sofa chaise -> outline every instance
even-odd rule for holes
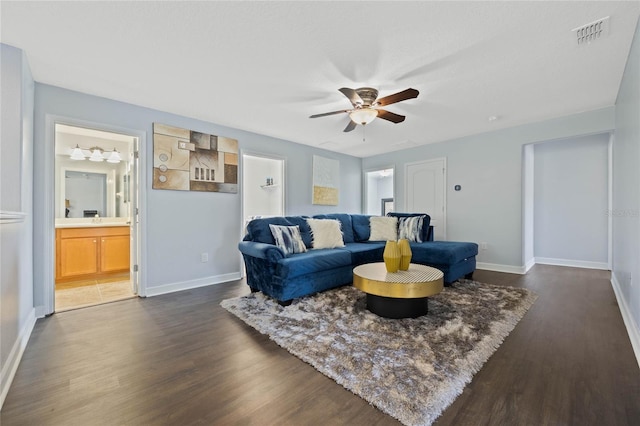
[[[381,238],[380,223],[387,227],[389,220],[406,224],[410,221],[414,234],[409,238],[412,252],[412,262],[439,268],[444,274],[444,281],[446,286],[462,277],[471,278],[476,266],[477,244],[468,242],[433,241],[433,231],[429,215],[414,213],[389,213],[389,218],[357,214],[327,214],[310,217],[302,216],[268,217],[251,220],[247,225],[247,233],[238,246],[245,263],[247,283],[252,291],[261,291],[286,306],[294,299],[351,283],[353,267],[366,263],[382,261],[386,240],[392,237]],[[325,224],[331,227],[329,238],[325,238]],[[290,253],[291,247],[287,246],[293,238],[294,253]],[[334,228],[339,230],[336,239]],[[397,236],[398,229],[397,224],[395,230]],[[286,235],[282,238],[283,229]]]

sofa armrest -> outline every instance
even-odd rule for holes
[[[271,262],[276,262],[285,257],[284,251],[275,245],[263,243],[247,241],[241,241],[238,245],[240,252],[245,255],[267,260]]]
[[[427,235],[427,240],[425,241],[434,241],[434,227],[431,225],[430,224]]]

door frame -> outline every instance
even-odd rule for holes
[[[608,208],[607,213],[607,264],[608,270],[613,271],[613,216],[611,213],[613,210],[613,155],[615,136],[615,130],[610,130],[601,132],[589,133],[554,139],[538,141],[526,144],[522,146],[522,172],[523,178],[522,191],[522,227],[523,231],[522,236],[522,269],[525,274],[537,263],[534,250],[535,244],[535,235],[533,222],[535,221],[534,187],[533,182],[535,178],[534,170],[535,166],[535,156],[534,147],[539,144],[563,142],[567,140],[576,139],[597,135],[603,135],[607,134],[609,137],[607,145],[607,180],[607,202]],[[531,185],[526,185],[526,181],[525,177],[532,180]],[[527,258],[529,252],[531,257]]]
[[[241,197],[241,211],[242,219],[241,228],[244,229],[244,222],[245,214],[244,216],[245,204],[244,197],[245,193],[244,184],[244,172],[245,174],[244,159],[245,156],[255,157],[270,160],[280,161],[282,165],[282,208],[283,216],[286,215],[287,197],[286,184],[287,176],[286,172],[287,168],[287,158],[281,156],[242,149],[240,155],[240,160],[242,172],[239,177],[240,181]]]
[[[443,200],[442,223],[438,223],[434,226],[442,227],[442,231],[443,240],[446,241],[447,235],[447,157],[440,157],[431,159],[413,162],[405,163],[404,168],[404,200],[403,207],[406,213],[408,211],[408,181],[409,177],[408,170],[410,166],[437,162],[441,163],[443,171]],[[430,212],[423,212],[428,214]],[[421,213],[420,211],[415,213]]]
[[[240,200],[241,204],[240,208],[241,214],[240,227],[239,231],[240,235],[239,239],[242,240],[245,232],[245,199],[244,174],[246,170],[244,163],[244,156],[262,158],[270,160],[280,161],[282,166],[282,201],[281,199],[283,216],[286,216],[287,202],[287,187],[286,183],[287,179],[287,158],[277,155],[250,150],[242,149],[240,153],[239,163],[240,163],[241,172],[239,176]],[[240,252],[239,254],[240,262],[240,272],[241,278],[244,278],[245,274],[244,260]]]
[[[146,296],[146,246],[144,242],[146,238],[146,162],[139,160],[146,158],[146,132],[128,128],[52,114],[46,114],[45,121],[44,174],[44,206],[42,226],[43,236],[42,252],[43,278],[41,287],[34,285],[34,292],[42,295],[43,306],[41,311],[36,313],[39,318],[54,313],[55,303],[55,159],[55,125],[60,124],[78,127],[83,127],[108,132],[124,134],[137,139],[138,159],[138,167],[136,171],[138,214],[133,209],[131,257],[137,260],[138,269],[137,274],[132,280],[137,283],[138,296]],[[136,148],[135,140],[132,149]],[[134,193],[130,199],[134,200]],[[135,273],[132,269],[131,274]]]
[[[368,214],[368,205],[369,201],[368,196],[368,191],[369,187],[368,180],[368,174],[378,172],[385,170],[392,170],[393,181],[392,190],[392,197],[394,201],[394,206],[397,206],[396,189],[397,180],[396,177],[396,169],[395,164],[392,164],[384,166],[380,166],[364,169],[362,172],[362,201],[361,199],[362,206],[362,210],[361,208],[363,214]],[[397,208],[394,210],[397,211]]]

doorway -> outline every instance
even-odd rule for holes
[[[244,219],[242,232],[244,236],[244,229],[250,220],[257,217],[272,216],[285,216],[285,159],[277,157],[254,153],[242,152],[242,210]]]
[[[56,123],[54,127],[55,165],[55,192],[54,207],[55,247],[54,310],[58,312],[101,304],[134,297],[138,294],[137,266],[138,241],[137,234],[137,160],[136,155],[138,140],[134,136],[66,124]]]
[[[364,188],[363,192],[365,197],[364,204],[364,214],[370,215],[383,216],[390,212],[395,211],[394,188],[394,169],[392,165],[387,167],[373,170],[364,171]]]
[[[535,264],[544,264],[606,270],[611,269],[612,197],[611,190],[612,174],[611,159],[613,134],[602,133],[541,142],[523,146],[523,260],[525,272]]]

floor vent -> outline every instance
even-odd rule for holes
[[[605,37],[609,34],[609,16],[606,17],[593,22],[571,30],[576,34],[577,45],[591,44],[590,43]]]

